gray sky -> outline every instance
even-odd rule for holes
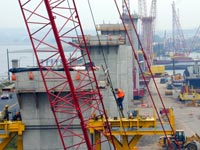
[[[176,8],[179,9],[180,18],[181,24],[183,29],[197,28],[200,24],[200,20],[199,16],[200,12],[199,5],[200,7],[200,1],[198,0],[175,0]],[[0,10],[0,20],[1,18],[0,28],[5,27],[24,27],[25,25],[23,20],[22,17],[21,11],[19,7],[18,0],[3,0],[5,1],[1,1]],[[120,22],[118,13],[117,13],[115,5],[113,0],[90,0],[95,20],[97,24],[102,24],[104,20],[105,23],[115,23]],[[160,30],[171,29],[172,25],[172,10],[171,3],[172,5],[172,0],[157,0],[157,11],[156,30]],[[80,15],[83,26],[83,27],[87,28],[91,28],[93,26],[92,23],[88,6],[88,0],[77,0],[78,4],[78,7],[80,11],[79,15]],[[131,8],[131,12],[137,12],[138,10],[137,1],[139,0],[130,0]],[[117,0],[117,1],[121,7],[122,0]],[[151,10],[148,8],[147,13]],[[152,1],[150,0],[146,0],[150,2]]]

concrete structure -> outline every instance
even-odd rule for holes
[[[23,121],[26,126],[26,130],[23,135],[23,145],[25,150],[32,150],[39,149],[48,150],[63,149],[60,140],[54,120],[45,91],[43,83],[39,71],[33,71],[34,80],[29,80],[29,72],[23,72],[15,73],[16,77],[15,87],[17,92],[20,109],[22,116]],[[113,86],[121,88],[124,90],[126,95],[124,100],[124,104],[125,112],[127,112],[133,98],[133,76],[132,74],[133,70],[134,60],[131,47],[127,43],[124,36],[125,32],[123,29],[121,24],[116,25],[100,25],[99,28],[103,33],[100,37],[87,36],[88,45],[89,49],[92,59],[96,66],[100,66],[105,64],[103,54],[105,55],[105,58],[112,81]],[[117,106],[113,96],[110,89],[107,85],[106,87],[101,89],[103,96],[103,100],[109,116],[112,117],[117,115]],[[106,83],[106,78],[103,70],[96,71],[97,79],[99,83]],[[131,32],[131,37],[136,39],[133,33],[131,28],[129,28]],[[69,138],[67,142],[72,142],[77,139]],[[136,44],[133,45],[137,50],[137,40],[133,40]],[[66,88],[66,92],[70,92],[67,86]],[[73,80],[75,80],[75,71]],[[55,81],[51,81],[53,85]],[[137,24],[137,17],[135,20]],[[85,147],[81,148],[85,150]]]
[[[17,59],[13,59],[12,62],[12,68],[18,68],[19,66],[19,61]]]

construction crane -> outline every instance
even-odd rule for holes
[[[150,98],[152,101],[154,107],[156,111],[157,115],[160,121],[160,117],[157,109],[153,98],[150,91],[149,87],[145,79],[144,73],[142,69],[139,61],[138,56],[133,46],[133,41],[131,40],[131,36],[126,27],[125,22],[123,19],[123,17],[120,13],[120,11],[117,3],[115,0],[115,4],[117,8],[119,14],[126,32],[126,35],[130,44],[132,51],[140,70],[142,74],[143,79],[145,80],[145,84],[148,92],[149,92]],[[130,21],[130,25],[131,25],[133,29],[136,34],[137,39],[142,51],[144,58],[145,62],[146,60],[147,68],[148,68],[152,78],[158,95],[163,107],[164,107],[164,111],[166,109],[163,102],[162,98],[159,91],[152,73],[151,68],[150,70],[151,64],[149,62],[149,57],[148,59],[146,53],[143,48],[142,43],[140,40],[137,30],[131,17],[129,9],[127,3],[126,5],[126,9],[128,10],[128,14]],[[173,124],[170,120],[167,114],[167,119],[171,129],[171,133],[174,134],[174,129],[172,124]],[[163,135],[164,133],[167,138],[167,134],[162,122],[161,121],[162,133]],[[155,3],[151,6],[156,6]],[[133,135],[136,136],[137,139],[137,135]],[[154,12],[156,11],[151,11]],[[126,4],[126,1],[125,2]],[[169,140],[168,141],[169,143]]]
[[[185,39],[183,31],[180,20],[178,11],[177,11],[175,6],[175,2],[173,0],[171,7],[172,5],[172,37],[167,39],[166,42],[166,43],[165,51],[169,52],[169,54],[174,61],[175,62],[180,60],[181,61],[190,60],[193,58],[188,56],[190,55],[190,54],[194,48],[198,40],[200,32],[200,27],[198,27],[196,32],[191,41],[192,42],[187,42]]]
[[[151,64],[152,64],[154,54],[153,51],[153,44],[152,46],[153,40],[153,36],[155,28],[156,10],[156,0],[152,0],[151,5],[150,13],[148,16],[147,11],[147,5],[146,0],[138,0],[139,14],[142,24],[142,39],[143,47],[145,51],[147,56],[148,56],[148,63]]]
[[[185,38],[183,32],[180,21],[179,16],[176,10],[175,6],[175,2],[173,0],[172,7],[172,11],[173,19],[172,23],[173,39],[173,50],[174,54],[178,53],[183,54],[186,56],[189,56],[191,52],[194,48],[198,40],[200,32],[200,26],[198,27],[196,32],[194,36],[193,37],[192,41],[190,45],[187,45]]]
[[[148,119],[138,117],[134,120],[134,118],[124,119],[109,119],[105,110],[100,91],[95,74],[94,66],[87,47],[87,40],[84,34],[81,24],[75,1],[64,1],[54,0],[50,1],[46,0],[39,1],[19,0],[20,6],[32,45],[34,51],[45,89],[60,137],[63,149],[101,149],[101,143],[111,143],[114,149],[124,149],[128,150],[133,148],[142,135],[163,134],[172,134],[174,126],[173,115],[171,115],[172,119],[172,128],[169,127],[165,132],[160,126],[158,131],[156,127],[156,117]],[[84,62],[85,70],[74,69],[80,59]],[[76,70],[76,79],[72,80],[75,74],[70,70]],[[115,137],[120,135],[123,138],[122,142]],[[146,132],[140,128],[153,128]],[[46,65],[48,60],[53,60],[50,65]],[[78,126],[80,126],[80,130],[78,131],[74,129]],[[68,140],[72,138],[77,139],[72,142]],[[89,138],[88,129],[90,130],[90,134],[92,138]],[[65,51],[70,50],[70,55]],[[107,137],[102,139],[101,135]],[[127,132],[128,128],[132,131]],[[132,137],[130,141],[128,136]],[[52,38],[55,43],[52,43]],[[59,63],[60,68],[57,67]],[[117,127],[118,131],[115,130]]]
[[[188,53],[188,55],[194,50],[195,50],[196,47],[199,47],[199,45],[197,45],[200,35],[200,25],[197,29],[197,30],[192,40],[190,47],[189,46],[190,49]]]
[[[172,23],[173,23],[172,27],[173,35],[173,42],[174,54],[177,53],[187,54],[187,49],[185,40],[182,28],[180,22],[179,17],[176,11],[175,7],[175,3],[173,0],[172,7],[172,11],[173,19]]]
[[[63,149],[75,149],[84,148],[89,150],[94,149],[95,145],[87,132],[87,126],[90,119],[95,117],[104,118],[108,131],[109,139],[101,142],[113,143],[113,141],[111,134],[110,126],[108,122],[108,118],[102,100],[102,96],[99,89],[94,71],[93,64],[90,57],[85,38],[81,24],[75,1],[49,0],[36,1],[24,0],[19,0],[20,6],[28,32],[42,78],[46,91],[50,106],[52,110],[60,137]],[[75,81],[73,79],[73,72],[71,71],[76,63],[80,59],[87,63],[87,69],[84,71],[77,70],[77,74],[82,76]],[[49,67],[45,65],[49,59],[54,60]],[[73,128],[80,124],[81,133]],[[63,71],[55,71],[59,63]],[[68,141],[69,137],[77,140],[73,142]],[[66,50],[70,51],[70,55],[66,52]],[[54,80],[54,84],[50,83]],[[55,41],[52,44],[51,40]],[[115,149],[114,143],[113,145],[114,149]]]

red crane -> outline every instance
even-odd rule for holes
[[[145,84],[151,100],[156,112],[159,119],[160,121],[160,117],[157,108],[155,101],[154,103],[154,98],[153,98],[149,88],[148,84],[145,79],[144,73],[140,64],[139,60],[138,55],[135,50],[133,45],[133,41],[131,39],[130,33],[128,31],[126,27],[125,22],[122,15],[121,15],[118,4],[117,4],[116,0],[114,0],[115,4],[123,24],[126,34],[127,37],[129,42],[135,59],[137,63],[142,74],[143,79],[145,80]],[[154,78],[153,74],[150,68],[150,64],[148,63],[148,59],[145,52],[144,51],[142,44],[142,42],[140,40],[139,36],[137,32],[137,30],[131,17],[131,16],[128,5],[127,5],[125,0],[125,5],[128,13],[130,24],[131,26],[132,24],[133,29],[136,34],[137,39],[142,51],[144,58],[145,62],[146,60],[147,67],[149,70],[155,86],[155,90],[157,91],[160,101],[161,102],[164,109],[164,110],[166,109],[162,98],[157,85]],[[168,138],[162,122],[161,121],[161,125],[164,133],[167,140],[167,142],[170,146],[172,149],[172,146]],[[174,128],[173,130],[172,125],[168,117],[168,115],[166,115],[168,119],[168,121],[172,130],[172,131],[174,135]],[[156,7],[156,4],[155,5]],[[166,114],[166,111],[165,112]]]
[[[86,38],[84,35],[75,1],[71,0],[66,1],[60,0],[33,0],[35,1],[27,0],[19,0],[20,6],[31,42],[45,87],[50,106],[52,110],[61,140],[62,141],[63,149],[77,149],[84,148],[89,150],[94,149],[95,145],[89,137],[87,130],[88,121],[92,118],[97,117],[104,117],[106,120],[106,125],[111,136],[111,132],[101,95],[98,86],[92,63],[86,43]],[[89,67],[84,71],[77,71],[79,78],[75,79],[75,71],[71,71],[74,66],[73,64],[80,59],[89,64]],[[60,63],[62,71],[55,70]],[[104,143],[109,141],[113,142],[112,138],[104,141],[103,140],[98,143],[104,142]],[[49,60],[53,60],[50,66],[45,65]],[[77,139],[72,142],[66,141],[70,138]],[[74,130],[74,127],[80,127],[81,131]]]
[[[200,33],[200,26],[198,27],[196,32],[194,36],[190,45],[187,45],[186,41],[184,37],[183,31],[180,23],[180,20],[175,8],[175,3],[173,0],[172,6],[173,22],[172,28],[173,32],[173,48],[175,55],[176,53],[183,54],[186,56],[189,56],[191,52],[195,46],[198,40]]]

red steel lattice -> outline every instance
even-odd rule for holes
[[[80,20],[74,0],[33,0],[35,1],[27,0],[19,0],[19,2],[32,45],[41,74],[50,104],[55,120],[62,143],[64,149],[79,149],[84,147],[88,149],[94,149],[95,145],[89,137],[87,129],[88,121],[95,116],[102,116],[106,118],[107,126],[111,136],[111,133],[101,95],[98,86],[92,63],[86,43],[87,42],[81,26]],[[84,70],[74,71],[75,63],[80,60],[83,60],[85,64],[87,61],[90,67]],[[79,126],[81,130],[77,131],[74,129],[75,125]],[[72,142],[68,140],[70,138],[77,139]],[[77,79],[74,78],[76,73],[79,75]],[[51,64],[47,65],[48,63],[51,59]],[[59,71],[58,66],[60,66],[61,71]],[[100,142],[109,142],[101,140]]]

